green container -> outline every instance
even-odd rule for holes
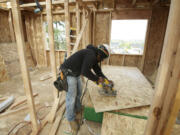
[[[95,112],[94,108],[88,107],[84,107],[84,110],[83,115],[86,120],[92,121],[100,123],[102,123],[103,117],[103,112],[97,113]]]

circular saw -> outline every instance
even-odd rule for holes
[[[100,82],[98,86],[102,89],[100,89],[98,90],[99,94],[105,96],[116,96],[117,95],[117,91],[115,90],[114,89],[114,84],[109,81],[108,79],[104,79],[104,80],[101,84]]]

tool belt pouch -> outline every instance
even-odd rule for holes
[[[66,72],[65,74],[62,70],[58,76],[58,77],[56,81],[54,81],[54,85],[57,89],[59,92],[64,91],[66,91],[67,93],[68,89],[67,77]]]

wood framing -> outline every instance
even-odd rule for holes
[[[66,35],[66,42],[67,52],[67,56],[68,58],[71,54],[70,53],[71,49],[70,42],[70,20],[69,5],[69,0],[64,0],[64,4],[65,16],[65,21]]]
[[[46,46],[46,41],[45,32],[45,28],[43,18],[43,14],[41,14],[41,23],[42,31],[43,37],[42,35],[43,39],[42,38],[44,45],[43,50],[44,48],[44,52],[45,62],[45,66],[47,66],[47,59]]]
[[[52,84],[57,78],[56,64],[55,57],[55,52],[54,37],[53,25],[52,10],[52,5],[51,0],[46,0],[46,6],[47,18],[48,26],[49,40],[50,50],[51,68],[53,75],[52,80]],[[54,103],[50,113],[49,114],[49,121],[52,122],[54,120],[55,116],[58,106],[59,102],[58,93],[57,89],[54,86],[54,96],[55,100],[54,98]]]
[[[164,45],[159,71],[156,83],[156,91],[152,106],[151,107],[151,112],[149,116],[148,122],[146,126],[145,135],[166,135],[165,131],[170,130],[171,130],[168,126],[169,117],[172,111],[171,108],[174,103],[175,99],[174,97],[177,93],[179,80],[180,78],[180,48],[180,42],[179,38],[180,32],[180,18],[179,14],[180,10],[179,4],[180,6],[180,1],[178,0],[172,0],[171,3],[169,16]]]
[[[112,12],[112,18],[113,20],[126,19],[149,19],[151,17],[152,11],[149,9],[123,9],[118,12]]]
[[[77,37],[76,42],[73,49],[72,54],[76,52],[79,46],[80,41],[82,37],[84,31],[87,25],[88,21],[88,19],[86,19],[82,27],[80,32]]]
[[[93,12],[93,37],[92,35],[93,40],[93,44],[95,44],[95,39],[96,27],[96,12]]]
[[[25,4],[22,4],[20,7],[24,8],[29,7],[35,7],[38,5],[35,3],[29,3]],[[66,1],[64,0],[57,0],[59,1],[55,1],[51,4],[55,5],[62,4]],[[101,0],[83,0],[83,2],[96,2]],[[46,2],[40,2],[39,3],[41,6],[45,6],[46,4]],[[74,3],[77,1],[73,0],[69,0],[69,3]]]
[[[33,96],[31,83],[30,80],[29,73],[27,67],[27,63],[25,53],[25,43],[23,34],[21,14],[19,6],[19,0],[13,1],[15,0],[11,0],[12,9],[14,25],[15,32],[17,45],[19,56],[20,63],[21,67],[22,76],[24,84],[24,88],[26,93],[28,106],[29,106],[29,110],[32,124],[32,130],[33,134],[37,134],[37,133],[39,129],[39,125],[37,121],[37,119],[35,107]]]
[[[88,38],[86,34],[86,26],[82,36],[82,49],[84,49],[86,44],[86,38]],[[85,15],[86,17],[85,13],[86,15],[85,11],[86,13],[85,8],[83,8],[82,22],[83,26],[85,22],[86,24],[85,19]],[[87,22],[87,24],[88,24],[88,23]]]
[[[15,38],[13,24],[12,16],[12,12],[13,11],[9,10],[9,14],[8,18],[10,31],[11,38],[12,42],[15,42]]]
[[[177,92],[174,103],[171,110],[172,110],[167,124],[168,129],[167,127],[164,132],[165,132],[166,135],[170,135],[172,131],[174,125],[177,117],[180,110],[180,103],[179,105],[180,101],[180,81],[179,79],[179,84]]]
[[[145,60],[145,58],[147,47],[148,43],[147,45],[149,37],[150,26],[151,22],[151,18],[149,19],[148,20],[147,28],[146,32],[146,36],[145,41],[143,54],[141,62],[141,68],[140,66],[141,72],[143,72]]]
[[[111,39],[111,35],[112,23],[112,12],[110,12],[109,15],[109,44],[108,44],[110,48]],[[111,51],[107,60],[107,65],[109,65],[111,53]]]
[[[77,26],[76,30],[76,34],[77,36],[80,32],[80,13],[79,9],[80,11],[79,7],[79,3],[77,1],[76,6],[76,18],[77,22],[76,26]]]

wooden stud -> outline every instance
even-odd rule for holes
[[[96,27],[96,12],[93,12],[93,43],[95,46],[95,39]]]
[[[52,5],[51,0],[46,0],[46,10],[47,14],[48,30],[49,37],[50,53],[50,59],[52,74],[53,74],[52,81],[55,81],[57,78],[56,64],[55,55],[55,51],[54,38],[53,25],[52,10]],[[56,88],[53,88],[54,92],[54,103],[50,113],[49,114],[49,121],[52,122],[54,121],[55,116],[58,106],[59,103],[58,92]]]
[[[82,49],[84,49],[86,44],[86,40],[87,36],[85,31],[84,34],[82,36]],[[84,25],[85,21],[85,8],[83,8],[83,15],[82,22]],[[86,32],[86,27],[85,30]]]
[[[24,88],[26,93],[28,106],[29,106],[30,115],[32,124],[32,131],[36,133],[39,129],[39,124],[37,123],[37,119],[35,107],[31,84],[29,74],[27,67],[27,63],[25,53],[25,42],[23,34],[21,14],[19,6],[19,0],[13,1],[15,0],[11,0],[12,11],[13,15],[14,26],[16,37],[17,46],[18,50],[19,57],[21,68],[22,76],[24,84]]]
[[[88,19],[86,19],[85,23],[84,23],[78,36],[77,37],[75,45],[73,49],[72,54],[76,52],[78,50],[79,44],[83,34],[88,22]]]
[[[111,35],[112,21],[112,12],[110,12],[109,17],[109,46],[110,48],[111,40]],[[107,61],[107,65],[109,65],[111,53],[110,51],[109,54],[110,52],[109,57]]]
[[[140,68],[142,73],[144,71],[144,67],[146,52],[148,44],[148,40],[150,35],[150,29],[151,19],[152,18],[148,19],[147,29],[146,32],[146,36],[144,45],[144,49],[142,58],[141,63],[141,67]]]
[[[132,0],[132,6],[136,6],[135,5],[137,1],[138,0]]]
[[[31,7],[35,7],[38,5],[35,3],[28,3],[20,5],[21,8]],[[55,5],[63,4],[65,0],[60,0],[56,1],[53,1],[52,4]],[[85,0],[82,2],[97,2],[100,0]],[[40,2],[39,3],[41,6],[45,6],[46,4],[46,2]],[[69,0],[69,3],[74,3],[77,1],[73,0]]]
[[[58,113],[58,116],[56,118],[55,122],[54,122],[50,131],[49,135],[56,135],[57,130],[61,122],[63,115],[65,111],[65,104],[63,104],[61,108],[61,111],[59,115]]]
[[[162,135],[166,134],[165,131],[170,130],[171,130],[168,126],[169,116],[171,113],[171,108],[174,103],[175,98],[174,98],[177,93],[180,74],[180,42],[179,38],[180,32],[180,18],[179,14],[180,10],[179,4],[180,6],[180,1],[178,0],[173,0],[172,2],[171,0],[171,5],[170,9],[169,16],[166,33],[164,42],[164,46],[161,58],[161,61],[158,76],[156,80],[155,95],[151,109],[147,125],[146,126],[145,135]]]
[[[165,132],[165,135],[170,135],[173,128],[173,126],[175,122],[179,112],[180,108],[180,103],[179,105],[180,101],[180,82],[179,80],[179,85],[177,93],[175,99],[173,107],[172,105],[172,110],[167,124],[168,129],[167,127],[164,132]]]
[[[37,51],[37,45],[36,34],[35,29],[36,29],[35,25],[35,21],[34,18],[31,18],[31,27],[32,33],[33,37],[32,35],[33,39],[34,49],[35,53],[36,65],[38,65],[38,51],[37,53],[38,49]]]
[[[33,62],[36,67],[37,63],[36,59],[33,54],[33,47],[32,49],[33,44],[32,46],[33,43],[31,34],[28,34],[27,36],[28,44],[32,58]],[[30,20],[29,16],[25,18],[26,31],[31,31],[30,28]]]
[[[13,24],[12,16],[12,12],[13,11],[9,10],[9,14],[8,19],[10,31],[11,39],[12,42],[15,42],[15,38]]]
[[[67,52],[67,56],[68,58],[71,54],[70,53],[71,49],[70,42],[70,20],[69,5],[69,0],[64,0],[64,5],[65,15],[65,19],[66,33],[66,40]]]
[[[46,35],[44,24],[43,18],[43,14],[41,14],[41,26],[42,32],[41,30],[42,34],[42,35],[43,40],[42,38],[43,42],[44,46],[43,44],[44,53],[45,65],[47,68],[47,60],[46,47],[46,38],[45,33]]]
[[[19,99],[18,103],[17,101],[11,106],[8,108],[11,110],[18,106],[19,105],[24,103],[28,100],[27,99],[26,97],[21,97],[21,99]],[[34,97],[38,96],[38,93],[34,93],[36,94],[33,94],[33,98]]]
[[[76,17],[77,23],[76,34],[77,36],[80,32],[80,14],[79,7],[79,3],[77,1],[76,6]]]
[[[124,53],[122,63],[121,65],[124,66],[125,60],[126,55]]]

